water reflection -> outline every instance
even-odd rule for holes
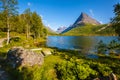
[[[94,53],[95,51],[95,47],[100,40],[101,42],[101,40],[106,44],[110,43],[112,40],[116,40],[119,38],[115,36],[106,36],[108,37],[104,36],[95,36],[91,37],[83,36],[48,36],[47,41],[47,46],[50,47],[56,47],[61,49],[65,49],[78,50],[82,52],[83,53]]]

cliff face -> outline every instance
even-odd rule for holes
[[[96,20],[92,18],[88,15],[87,14],[82,12],[81,14],[74,23],[74,24],[70,26],[66,29],[63,31],[61,32],[64,33],[78,26],[82,26],[86,24],[96,25],[100,25],[100,23]]]

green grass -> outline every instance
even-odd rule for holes
[[[42,74],[43,72],[42,79],[43,80],[57,80],[57,77],[55,69],[54,70],[55,64],[59,63],[64,59],[59,58],[61,57],[59,56],[50,55],[50,56],[45,57],[45,60],[43,65],[42,66],[43,70]]]
[[[109,56],[108,56],[101,54],[97,55],[100,57],[97,59],[93,59],[87,58],[82,54],[83,55],[78,54],[81,52],[76,51],[64,50],[52,49],[48,48],[44,48],[44,50],[47,49],[53,50],[52,53],[54,54],[45,57],[44,60],[44,64],[40,66],[36,65],[32,67],[19,67],[15,69],[10,68],[10,67],[5,65],[4,67],[9,73],[11,77],[11,80],[13,80],[17,78],[19,80],[55,80],[68,79],[72,80],[70,79],[89,79],[89,80],[93,79],[97,77],[107,76],[112,72],[117,75],[118,79],[120,79],[120,64],[119,66],[120,61],[120,57],[116,57],[115,55]],[[74,71],[78,71],[77,72],[79,76],[79,77],[76,76],[76,72],[75,74]],[[5,48],[3,51],[4,52],[6,52]],[[87,72],[88,70],[89,72],[89,73]],[[61,76],[59,75],[62,74]],[[67,65],[67,69],[66,67]],[[66,76],[67,75],[69,76]]]
[[[76,36],[87,36],[100,35],[115,35],[115,31],[110,27],[108,27],[105,29],[100,31],[98,30],[108,25],[104,24],[106,25],[95,25],[87,24],[84,26],[80,26],[76,27],[69,31],[65,33],[63,33],[63,35],[67,35]]]
[[[5,38],[6,37],[6,33],[4,32],[0,32],[0,38]]]

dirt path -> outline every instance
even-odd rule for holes
[[[0,47],[3,47],[3,43],[6,38],[2,38],[1,40],[0,38]]]

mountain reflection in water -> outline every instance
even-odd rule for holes
[[[95,47],[98,43],[98,42],[102,41],[106,44],[109,44],[112,40],[116,40],[119,38],[116,36],[48,36],[46,45],[49,47],[56,47],[60,49],[76,50],[78,50],[82,52],[83,53],[88,53],[86,54],[90,53],[94,53],[96,51],[95,48]]]

